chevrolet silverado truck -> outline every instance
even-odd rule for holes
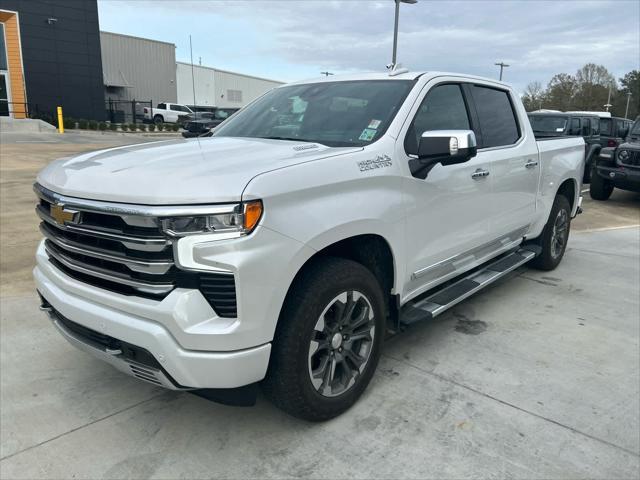
[[[188,106],[172,103],[164,102],[158,104],[156,108],[144,107],[143,112],[144,120],[152,122],[157,125],[164,123],[178,123],[181,116],[185,116],[194,113]]]
[[[598,158],[592,168],[590,191],[590,195],[593,199],[603,201],[608,200],[614,189],[617,188],[634,192],[640,192],[640,117],[638,117],[632,126],[625,142],[614,148],[606,148],[602,149]]]
[[[356,402],[373,377],[386,336],[416,322],[427,321],[524,264],[549,271],[559,264],[567,246],[571,220],[579,210],[585,151],[583,138],[560,137],[537,141],[517,93],[507,84],[477,77],[445,73],[398,71],[387,74],[364,74],[289,84],[268,92],[219,126],[209,138],[179,139],[113,148],[55,161],[41,171],[34,186],[44,239],[38,248],[34,277],[42,304],[56,329],[71,343],[139,379],[168,389],[193,391],[223,402],[252,405],[260,385],[269,399],[289,414],[315,422],[338,416]]]

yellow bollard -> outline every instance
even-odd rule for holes
[[[58,127],[59,133],[63,134],[64,132],[63,116],[62,107],[58,105],[57,109],[58,123]]]

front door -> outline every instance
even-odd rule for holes
[[[420,179],[407,175],[403,190],[406,208],[406,238],[407,278],[404,285],[404,300],[412,297],[468,269],[476,260],[476,250],[488,241],[488,207],[491,195],[492,177],[480,175],[476,172],[489,171],[488,160],[475,157],[465,163],[447,166],[437,165],[430,171],[426,179]],[[470,117],[461,86],[456,83],[444,83],[432,87],[422,101],[409,127],[405,137],[398,140],[397,156],[408,163],[410,152],[416,152],[420,136],[424,131],[445,130],[472,130]]]

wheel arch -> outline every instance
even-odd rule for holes
[[[575,207],[577,207],[578,199],[580,193],[580,189],[577,181],[573,178],[566,178],[560,185],[556,193],[556,196],[559,195],[565,196],[569,202],[571,208],[571,212],[572,216],[575,215]]]
[[[342,238],[319,249],[302,264],[293,278],[288,288],[281,310],[282,312],[293,287],[307,268],[324,257],[342,258],[354,261],[364,266],[375,276],[382,290],[386,309],[391,315],[395,315],[397,306],[392,294],[398,279],[396,257],[389,241],[381,235],[376,233],[362,233]]]

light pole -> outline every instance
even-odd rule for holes
[[[503,69],[510,66],[510,65],[505,63],[501,61],[502,62],[496,62],[495,64],[496,66],[500,66],[500,71],[499,80],[502,81],[503,73]]]
[[[628,119],[628,114],[630,98],[631,98],[632,94],[631,92],[627,92],[627,99],[625,113],[625,119]]]
[[[399,17],[400,5],[401,3],[410,4],[416,4],[418,0],[395,0],[395,14],[394,33],[393,46],[392,61],[389,67],[390,69],[394,68],[397,62],[397,51],[398,29]]]

